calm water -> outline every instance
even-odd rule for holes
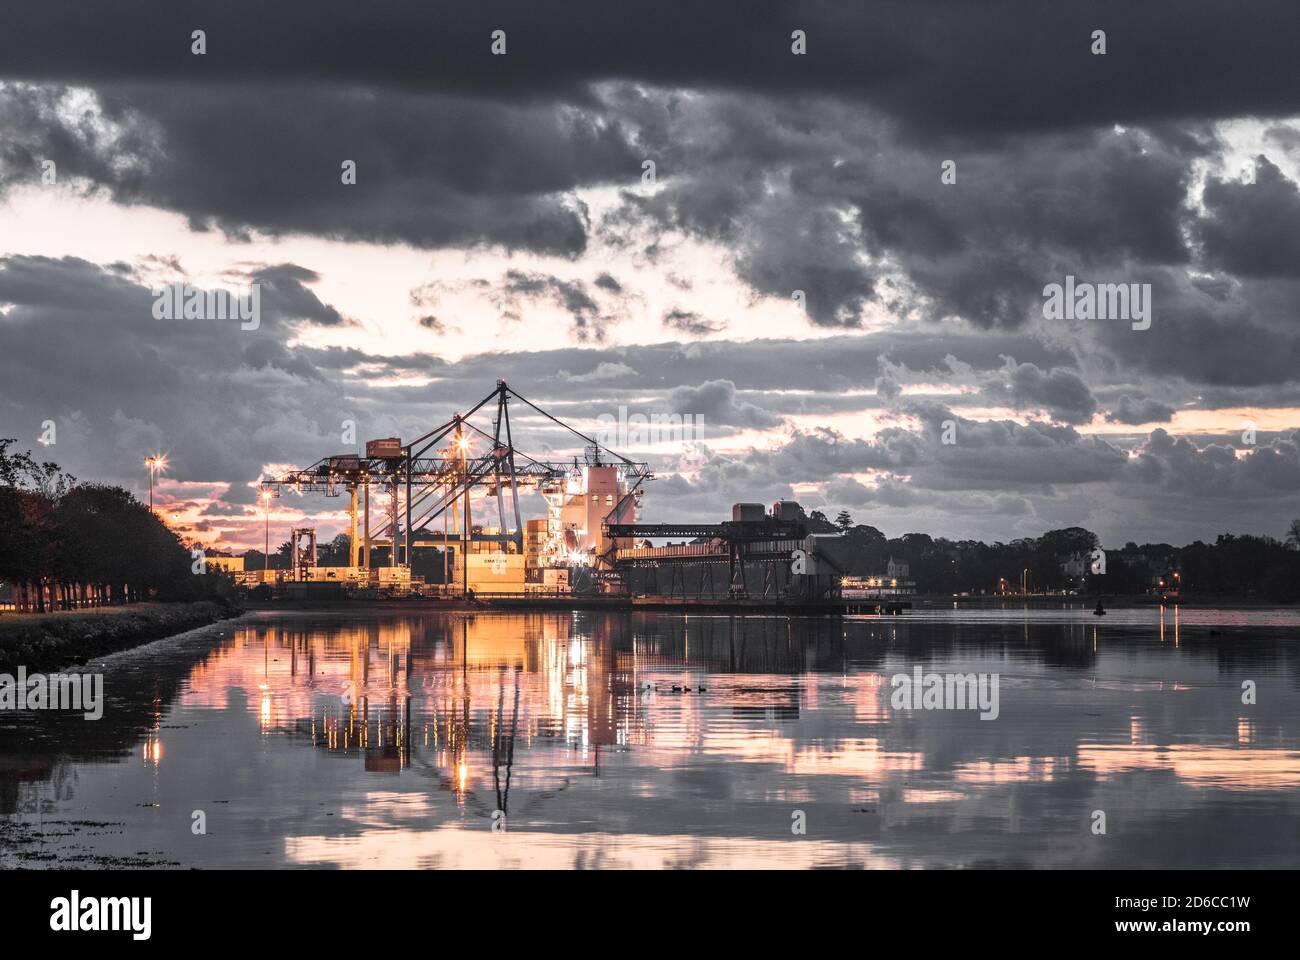
[[[1116,610],[1104,619],[1074,610],[919,611],[897,618],[806,619],[584,614],[258,614],[105,659],[106,715],[97,723],[53,713],[0,713],[0,866],[367,867],[1300,867],[1300,614],[1295,611]],[[993,721],[963,710],[894,710],[890,678],[919,666],[926,672],[998,674],[1000,715]],[[1256,683],[1256,704],[1241,703],[1244,680]],[[1092,834],[1095,810],[1106,812],[1106,835]],[[195,810],[206,817],[206,835],[193,833]]]

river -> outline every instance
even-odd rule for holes
[[[0,712],[0,867],[490,867],[1203,868],[1300,867],[1300,611],[1118,608],[1102,619],[1083,606],[1028,610],[1010,605],[987,610],[928,609],[897,617],[791,618],[589,613],[261,612],[93,662],[84,669],[104,674],[103,719],[48,711]],[[950,703],[898,705],[899,676],[974,675],[997,691],[996,712]]]

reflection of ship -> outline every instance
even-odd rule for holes
[[[304,674],[316,688],[312,717],[295,725],[317,747],[342,757],[360,758],[367,774],[413,773],[430,778],[477,816],[505,815],[519,784],[518,749],[560,751],[591,775],[600,776],[601,754],[668,736],[649,727],[650,707],[637,690],[639,677],[708,674],[754,674],[754,680],[718,684],[706,696],[692,692],[691,709],[724,710],[739,718],[756,716],[775,721],[797,720],[802,708],[798,686],[763,675],[790,675],[839,665],[843,657],[842,627],[828,621],[733,617],[663,617],[652,614],[616,615],[488,614],[387,617],[324,635],[285,623],[285,639],[301,648],[288,661],[314,663]],[[535,774],[525,777],[528,795],[536,800],[566,781],[538,783]],[[355,702],[344,704],[335,692],[354,684]],[[663,685],[663,698],[674,696],[670,684]]]
[[[587,757],[594,769],[599,748],[626,743],[636,720],[631,679],[615,676],[616,642],[610,631],[617,618],[599,618],[590,636],[575,636],[571,617],[537,614],[516,616],[436,616],[414,619],[390,617],[364,628],[340,630],[345,643],[288,626],[285,639],[301,649],[288,658],[290,679],[294,681],[295,661],[315,664],[301,681],[316,687],[315,708],[293,728],[320,749],[342,757],[361,757],[367,773],[399,773],[414,767],[485,815],[492,809],[507,811],[518,742],[549,742]],[[493,807],[475,795],[476,786],[490,771]]]
[[[305,672],[318,689],[313,717],[296,725],[317,747],[345,756],[359,756],[370,773],[401,772],[413,767],[436,776],[441,787],[463,797],[489,772],[504,801],[518,743],[573,751],[596,769],[598,752],[646,740],[646,708],[636,690],[639,676],[706,672],[716,674],[789,675],[838,667],[843,657],[843,626],[828,620],[755,617],[665,617],[653,614],[614,615],[488,614],[388,617],[321,635],[288,622],[283,628],[285,639],[300,648],[288,661],[313,663]],[[797,719],[801,708],[797,684],[742,682],[713,687],[705,703],[740,716],[758,714],[776,720]],[[341,689],[345,683],[355,684],[355,703],[320,694]]]

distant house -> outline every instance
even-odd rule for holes
[[[905,560],[900,560],[891,556],[888,561],[886,571],[886,577],[892,579],[905,579],[910,577],[910,564]]]
[[[1068,578],[1081,578],[1089,573],[1091,557],[1087,554],[1081,553],[1073,553],[1060,564],[1062,574]]]

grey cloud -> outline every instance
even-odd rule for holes
[[[306,321],[323,326],[337,326],[349,323],[335,308],[323,302],[304,285],[319,280],[319,275],[315,272],[295,264],[287,263],[254,269],[250,275],[251,280],[261,285],[261,301],[264,306],[269,306],[272,312],[288,319]]]
[[[272,97],[239,86],[101,87],[87,136],[47,104],[58,104],[66,90],[0,87],[0,123],[16,144],[0,167],[0,189],[20,180],[40,182],[33,156],[48,152],[61,159],[61,177],[81,176],[111,191],[119,202],[157,206],[182,212],[196,230],[219,229],[238,241],[254,229],[270,235],[306,233],[338,239],[431,246],[490,244],[574,257],[587,243],[586,211],[571,195],[574,187],[631,179],[639,165],[617,123],[577,107],[503,104],[445,96],[303,87],[279,88]],[[341,184],[342,161],[357,163],[356,185]],[[123,131],[113,137],[92,131],[117,126]],[[498,150],[508,140],[516,149]]]
[[[1254,183],[1210,177],[1202,194],[1208,215],[1198,223],[1199,235],[1209,261],[1217,267],[1239,275],[1259,277],[1275,276],[1300,277],[1300,189],[1263,155],[1254,158]]]
[[[1106,419],[1111,422],[1136,425],[1140,424],[1169,421],[1173,416],[1175,411],[1172,407],[1159,401],[1148,398],[1135,398],[1126,394],[1121,396],[1116,407],[1106,413]]]
[[[586,84],[617,77],[666,86],[750,89],[782,96],[815,90],[874,102],[907,123],[914,136],[1094,125],[1194,116],[1285,115],[1300,110],[1293,69],[1300,24],[1289,0],[1256,0],[1250,17],[1226,19],[1217,0],[1183,0],[1178,4],[1176,42],[1170,42],[1169,12],[1164,6],[1109,0],[1053,9],[1048,20],[1036,0],[973,5],[940,1],[852,6],[761,0],[747,5],[742,18],[730,6],[667,0],[650,22],[600,0],[574,0],[565,6],[566,22],[582,29],[556,29],[552,11],[520,0],[497,3],[490,17],[472,6],[432,10],[419,0],[392,0],[378,17],[373,9],[343,0],[285,0],[272,6],[252,0],[235,0],[203,11],[210,51],[200,62],[188,52],[193,11],[162,0],[138,0],[128,8],[47,0],[38,7],[10,3],[0,14],[0,60],[9,76],[70,79],[100,84],[125,78],[160,83],[245,83],[381,85],[391,92],[461,89],[481,97],[580,96]],[[1110,32],[1111,48],[1105,58],[1089,55],[1090,33],[1100,22]],[[511,43],[508,57],[488,55],[489,32],[507,25]],[[809,55],[790,56],[790,31],[795,23],[808,32]],[[302,30],[306,22],[328,23],[329,30]],[[1153,83],[1151,77],[1178,77],[1178,83]]]
[[[728,380],[711,380],[694,387],[678,387],[669,394],[668,401],[674,412],[704,417],[707,422],[753,428],[767,428],[779,425],[782,419],[751,403],[738,399],[735,383]]]
[[[604,339],[607,327],[619,319],[603,312],[601,307],[592,296],[584,282],[564,279],[540,273],[531,273],[512,269],[508,271],[502,284],[502,294],[508,300],[510,313],[517,315],[519,311],[513,302],[518,299],[549,299],[568,312],[572,318],[574,334],[579,341]]]
[[[263,323],[257,331],[240,331],[239,321],[159,320],[154,317],[151,289],[80,259],[12,256],[0,259],[0,302],[10,305],[0,317],[0,406],[6,422],[38,424],[48,417],[60,425],[59,461],[75,474],[137,484],[140,458],[146,445],[169,451],[173,479],[214,481],[255,479],[264,462],[315,458],[308,455],[338,435],[328,412],[340,409],[342,397],[312,362],[311,354],[285,345],[308,311],[273,296],[263,301]]]
[[[984,394],[991,399],[1018,408],[1046,409],[1055,419],[1068,423],[1085,423],[1090,421],[1097,408],[1096,401],[1087,385],[1074,371],[1056,367],[1046,372],[1033,363],[1019,363],[1008,357],[1005,377],[986,384]]]
[[[1300,493],[1300,431],[1294,431],[1254,450],[1242,458],[1231,446],[1214,444],[1199,448],[1185,438],[1173,436],[1163,429],[1155,429],[1141,450],[1133,467],[1133,478],[1167,493],[1177,493],[1203,499],[1275,497],[1282,493],[1294,500]]]
[[[884,114],[840,100],[762,100],[718,93],[681,104],[674,92],[626,92],[617,87],[603,93],[609,109],[623,117],[668,175],[652,195],[624,192],[624,207],[599,225],[602,236],[630,238],[629,223],[653,223],[658,229],[684,231],[734,246],[737,274],[760,293],[788,300],[795,289],[805,291],[809,319],[818,326],[857,326],[872,307],[939,320],[955,316],[982,327],[1020,325],[1041,312],[1043,284],[1071,272],[1125,273],[1128,261],[1180,264],[1189,261],[1182,228],[1194,162],[1218,146],[1205,132],[1104,129],[1026,134],[988,142],[920,146],[905,139]],[[941,162],[956,158],[957,183],[940,182]],[[893,272],[902,271],[905,284],[894,284]]]
[[[675,308],[664,313],[663,320],[663,326],[693,336],[702,336],[719,332],[727,326],[724,322],[712,321],[706,319],[696,312]]]
[[[1192,382],[1217,387],[1249,387],[1295,381],[1300,370],[1300,334],[1294,322],[1294,305],[1300,293],[1300,281],[1273,279],[1236,282],[1208,291],[1179,270],[1143,269],[1130,274],[1130,282],[1150,282],[1152,289],[1152,322],[1149,330],[1136,331],[1125,321],[1089,321],[1077,327],[1082,339],[1110,358],[1117,368],[1131,373],[1183,378]]]

